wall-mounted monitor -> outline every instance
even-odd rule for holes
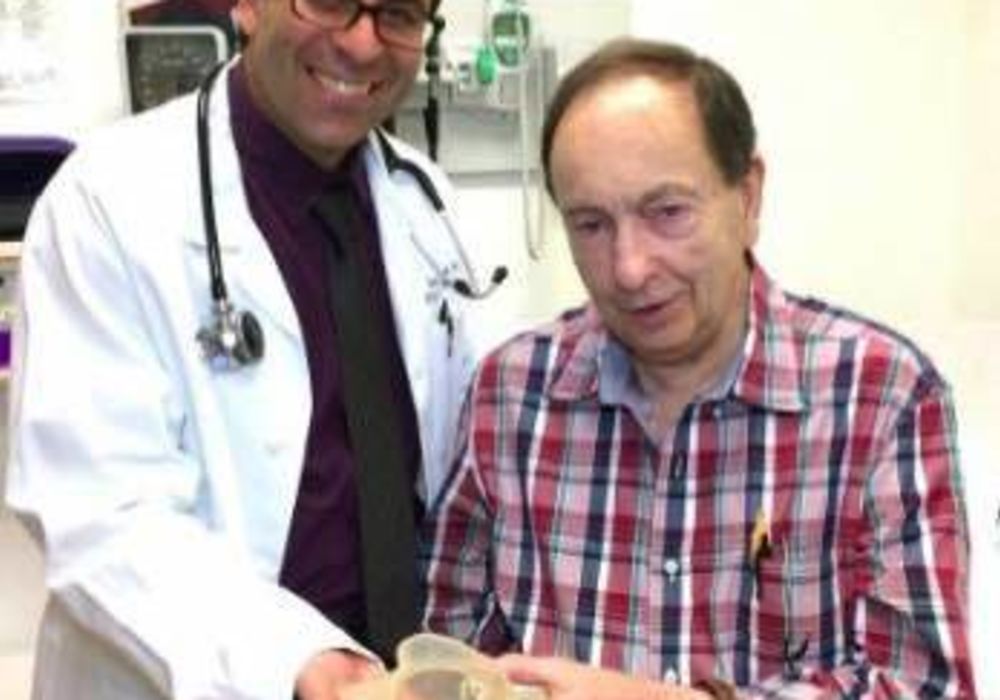
[[[123,58],[125,66],[126,96],[130,113],[137,113],[158,105],[172,98],[196,89],[201,80],[213,66],[227,57],[227,42],[224,33],[216,27],[207,25],[172,26],[140,26],[125,28],[123,36]]]

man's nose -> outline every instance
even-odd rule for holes
[[[647,280],[650,269],[650,255],[645,237],[641,228],[629,222],[623,222],[618,225],[614,241],[612,267],[615,282],[619,288],[628,291],[634,291],[640,289]]]
[[[361,62],[377,57],[385,48],[376,28],[376,17],[374,12],[364,6],[358,6],[361,8],[358,15],[348,27],[340,30],[333,30],[333,37],[337,44],[355,60]]]

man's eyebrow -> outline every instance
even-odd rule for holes
[[[699,201],[703,199],[702,193],[697,189],[691,186],[675,182],[665,182],[645,192],[638,198],[637,203],[639,208],[646,206],[664,197],[678,196]]]
[[[573,204],[561,209],[561,214],[565,217],[599,214],[603,213],[604,209],[600,206],[583,203],[579,204]]]
[[[572,204],[567,207],[559,209],[560,216],[564,219],[572,219],[580,217],[593,216],[608,216],[607,208],[594,204],[579,203],[581,204]]]
[[[703,193],[696,188],[682,183],[671,181],[657,185],[641,194],[629,207],[636,209],[641,209],[654,203],[658,200],[667,197],[678,197],[701,202],[704,198]],[[593,214],[601,214],[606,212],[606,208],[599,204],[593,204],[582,201],[559,208],[562,216],[575,216]]]

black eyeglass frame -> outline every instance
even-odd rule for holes
[[[419,31],[414,31],[413,41],[399,36],[385,35],[382,20],[382,13],[393,8],[393,4],[366,4],[358,0],[353,0],[354,10],[346,22],[332,22],[302,9],[303,3],[307,4],[309,0],[289,0],[289,5],[293,15],[301,21],[329,30],[346,31],[351,28],[366,14],[371,17],[376,36],[386,45],[407,50],[419,50],[423,48],[428,26],[434,25],[440,0],[432,0],[428,9],[419,8],[422,19]]]

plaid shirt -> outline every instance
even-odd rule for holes
[[[742,697],[974,698],[967,611],[968,543],[950,390],[927,359],[908,342],[884,328],[822,303],[785,294],[754,263],[746,342],[723,390],[690,403],[669,437],[658,444],[643,427],[643,407],[624,351],[608,336],[591,308],[514,339],[485,359],[471,389],[459,459],[429,521],[427,625],[493,652],[516,647],[534,655],[558,655],[635,674],[687,683],[715,676],[733,681]]]

